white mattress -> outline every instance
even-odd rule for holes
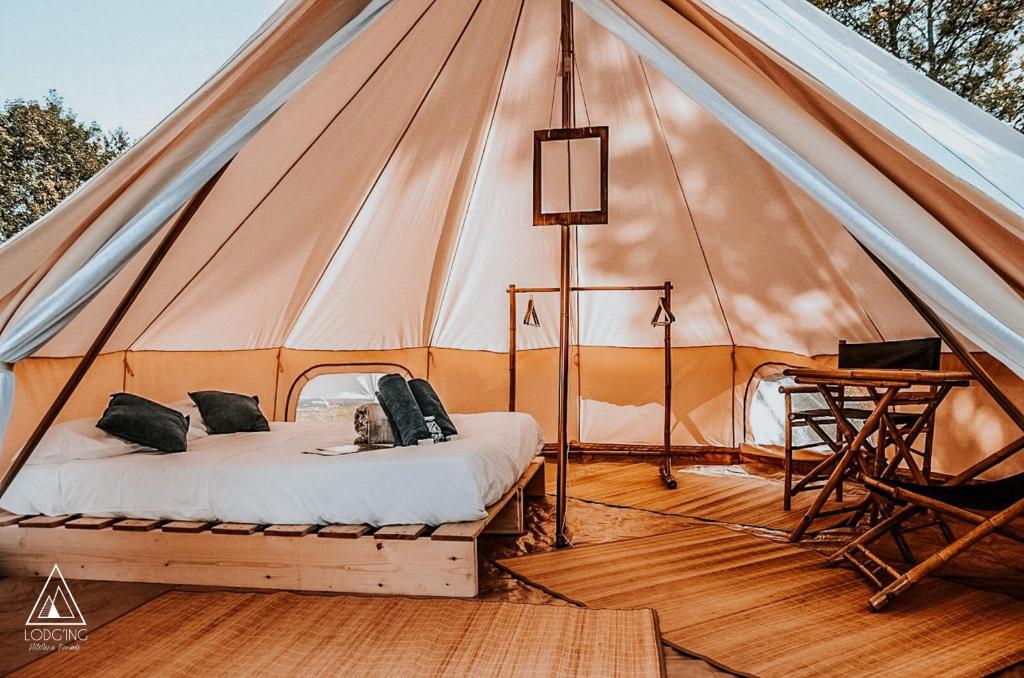
[[[0,501],[0,508],[19,514],[114,516],[160,519],[292,524],[322,523],[429,524],[482,519],[486,506],[500,498],[517,480],[544,443],[541,429],[531,416],[520,413],[487,413],[452,416],[460,435],[456,439],[439,444],[365,451],[334,458],[301,453],[305,450],[338,445],[354,440],[352,425],[313,423],[271,423],[271,432],[212,435],[190,443],[188,452],[167,455],[131,454],[107,458],[25,466]]]

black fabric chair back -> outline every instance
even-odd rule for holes
[[[887,369],[940,370],[941,338],[925,338],[897,341],[862,343],[852,343],[840,342],[838,349],[838,368],[843,369]]]

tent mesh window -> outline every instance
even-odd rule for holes
[[[334,373],[318,375],[311,380],[301,389],[295,415],[296,422],[311,422],[352,423],[356,409],[361,405],[376,402],[375,394],[378,381],[384,373]]]

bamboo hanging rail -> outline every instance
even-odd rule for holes
[[[670,489],[677,488],[677,482],[672,471],[672,459],[673,447],[671,443],[672,386],[671,323],[664,324],[664,404],[663,443],[660,448],[662,459],[659,469],[660,476],[664,484]],[[517,356],[517,294],[537,294],[561,292],[559,287],[520,287],[512,283],[507,289],[509,299],[509,411],[516,411]],[[574,293],[615,291],[622,292],[661,292],[664,303],[659,308],[671,313],[671,292],[673,288],[671,281],[666,281],[660,285],[635,285],[621,286],[607,285],[585,286],[570,286],[569,291]],[[623,449],[627,448],[638,449],[637,445],[622,445]],[[587,443],[578,443],[581,449]]]

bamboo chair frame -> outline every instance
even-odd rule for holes
[[[866,513],[874,518],[889,512],[889,505],[872,494],[856,504],[843,504],[833,510],[823,510],[828,498],[845,478],[892,477],[904,463],[912,478],[919,483],[928,483],[916,460],[913,446],[938,407],[953,387],[970,385],[971,373],[921,370],[790,368],[783,373],[795,378],[798,384],[813,385],[824,399],[839,429],[842,442],[834,456],[836,461],[827,460],[830,471],[827,479],[798,525],[790,535],[790,541],[799,541],[818,518],[841,513],[852,514],[840,524],[857,525]],[[836,395],[839,386],[856,387],[865,391],[874,405],[871,413],[860,427],[855,426],[846,415]],[[893,414],[893,407],[909,403],[925,406],[909,427],[899,428]],[[884,457],[884,449],[880,444],[872,445],[868,439],[877,432],[881,443],[893,446],[892,458]],[[912,391],[915,386],[935,386],[926,392]],[[952,539],[952,532],[943,524],[943,531]]]
[[[820,490],[838,462],[844,448],[856,437],[857,430],[844,425],[840,420],[866,420],[871,410],[848,410],[847,405],[865,404],[872,408],[878,399],[877,393],[850,394],[845,385],[822,386],[797,385],[778,387],[785,401],[783,510],[792,510],[792,498],[800,492]],[[878,429],[878,439],[874,445],[866,441],[862,446],[874,460],[874,476],[896,473],[901,461],[906,463],[907,470],[927,483],[931,478],[932,457],[936,407],[948,394],[948,387],[931,386],[925,391],[898,394]],[[794,484],[794,451],[823,446],[828,448],[827,456]],[[793,395],[819,394],[824,396],[826,407],[801,410],[793,408]],[[800,428],[810,428],[820,441],[793,445],[793,433]],[[839,481],[835,488],[835,500],[842,503],[844,481],[857,479],[856,469],[851,468]],[[895,465],[886,462],[888,447],[895,448],[892,455]],[[825,430],[825,426],[836,426],[834,438]],[[918,411],[907,411],[899,408],[909,406],[923,408]],[[872,525],[877,518],[877,511],[871,511]],[[922,443],[919,450],[915,445],[920,437]],[[837,412],[843,413],[844,417],[838,417]],[[919,466],[915,457],[921,458]]]
[[[1013,521],[1024,516],[1024,497],[998,512],[983,512],[966,509],[888,483],[885,479],[864,478],[864,483],[873,496],[902,505],[881,521],[831,556],[828,561],[833,567],[847,561],[880,590],[868,600],[869,609],[880,612],[891,602],[944,564],[957,557],[988,536],[997,533],[1024,544],[1024,530],[1011,525]],[[915,564],[907,571],[901,572],[867,548],[887,534],[900,544],[903,540],[904,525],[910,520],[926,512],[939,516],[944,515],[973,525],[972,529],[959,538],[952,538],[951,533],[945,533],[947,545],[920,562],[904,553],[905,559]],[[1024,450],[1024,436],[1013,441],[985,459],[947,481],[944,485],[957,485],[966,483]]]

